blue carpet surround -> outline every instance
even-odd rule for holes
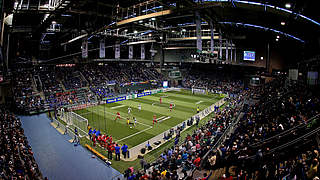
[[[123,177],[119,172],[111,167],[107,167],[105,163],[99,159],[93,158],[91,153],[81,146],[75,146],[67,141],[71,138],[66,135],[62,135],[54,128],[50,125],[50,121],[44,113],[39,115],[27,116],[20,116],[22,126],[34,153],[34,156],[44,177],[48,177],[49,180],[75,179],[79,180],[100,179],[116,179],[119,177]]]

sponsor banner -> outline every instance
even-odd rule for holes
[[[141,60],[144,60],[145,58],[145,45],[143,44],[141,44]]]
[[[121,83],[122,88],[124,86],[132,85],[141,84],[146,84],[150,82],[148,81],[142,81],[140,82],[130,82],[122,84]]]
[[[116,98],[117,102],[120,101],[126,100],[126,96],[122,96],[124,97],[118,97]]]
[[[141,93],[137,94],[137,97],[141,97],[145,96],[145,93]]]
[[[105,58],[105,41],[106,40],[102,39],[100,41],[100,48],[99,57],[101,58]]]
[[[81,45],[82,53],[82,58],[88,58],[88,42],[86,38],[85,37],[82,41],[82,47]]]
[[[112,103],[122,101],[127,99],[127,96],[122,96],[120,97],[107,99],[106,102],[107,103]]]
[[[115,59],[119,59],[120,57],[120,44],[116,44],[115,47]]]
[[[200,53],[202,52],[202,45],[201,30],[201,19],[199,11],[197,11],[195,12],[196,20],[196,27],[197,43],[197,52]]]
[[[106,101],[107,103],[111,103],[116,102],[116,98],[111,98],[113,99],[107,99]]]
[[[129,59],[132,59],[133,57],[133,46],[131,44],[129,47]]]

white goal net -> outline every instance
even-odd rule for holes
[[[73,130],[76,127],[80,136],[86,136],[87,134],[88,119],[85,118],[76,113],[72,112],[67,112],[61,111],[60,117],[69,127],[69,128]]]
[[[207,94],[208,92],[206,88],[194,88],[193,86],[192,90],[192,94]]]

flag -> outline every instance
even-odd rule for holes
[[[133,57],[133,46],[131,44],[129,47],[129,59],[132,59]]]
[[[141,60],[144,60],[145,58],[145,45],[143,44],[141,44]]]
[[[202,52],[202,46],[201,31],[201,19],[200,14],[197,10],[195,14],[196,18],[196,27],[197,43],[197,52],[200,53]]]
[[[82,53],[82,58],[88,58],[88,42],[86,38],[85,37],[82,41],[82,47],[81,45]]]
[[[101,58],[105,58],[105,41],[103,37],[100,41],[100,46],[99,57]]]
[[[214,51],[214,25],[212,20],[211,19],[210,24],[211,35],[210,48],[210,52],[211,50],[210,54],[213,55]]]
[[[115,59],[119,59],[120,57],[120,44],[116,44],[115,47]]]

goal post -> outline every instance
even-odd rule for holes
[[[208,93],[208,92],[207,88],[192,87],[191,91],[192,89],[192,94],[203,94],[207,95]]]
[[[76,113],[71,111],[71,112],[60,111],[60,119],[64,121],[66,123],[70,130],[72,130],[74,133],[74,128],[76,127],[80,136],[86,136],[87,134],[88,119],[87,119]]]

